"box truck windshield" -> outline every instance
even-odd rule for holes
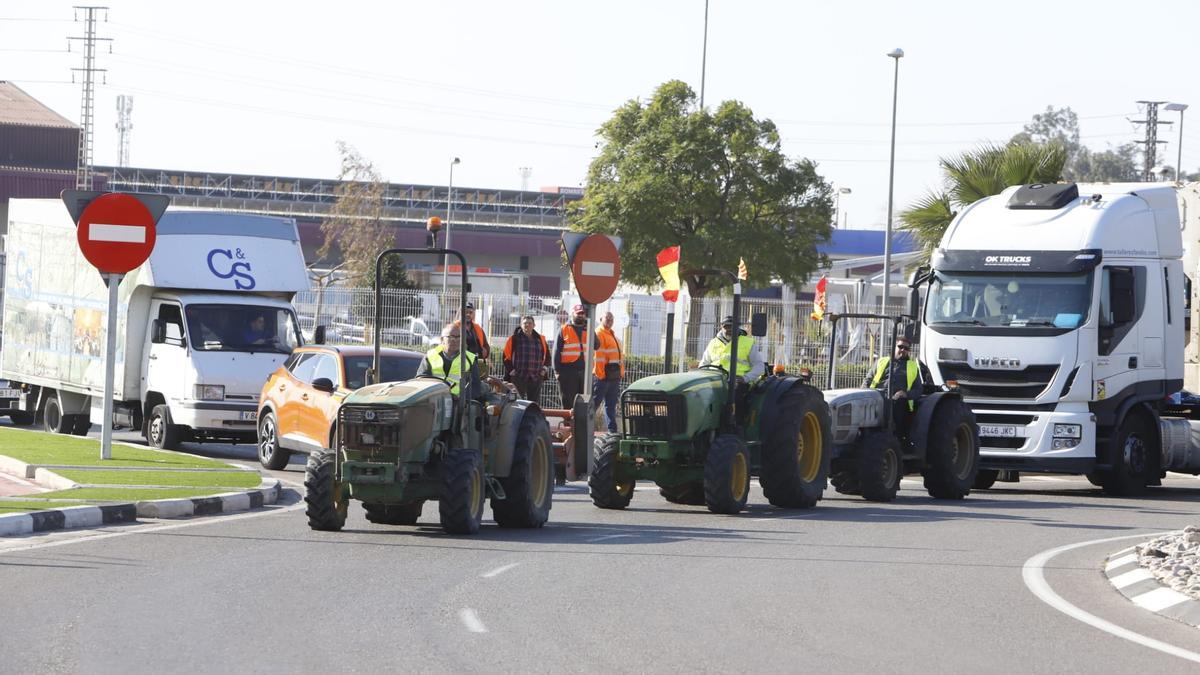
[[[254,352],[271,351],[287,354],[301,343],[294,314],[290,310],[277,307],[249,305],[191,304],[185,308],[188,335],[193,349],[199,351],[223,351]]]
[[[937,271],[932,281],[927,302],[927,323],[933,325],[957,324],[983,326],[1076,328],[1086,322],[1091,299],[1091,273],[1055,274],[1003,275],[945,272]]]

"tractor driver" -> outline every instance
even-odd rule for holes
[[[699,366],[717,365],[729,372],[731,358],[733,330],[738,330],[738,352],[736,360],[736,389],[735,394],[738,411],[744,411],[749,388],[748,382],[758,378],[765,372],[765,366],[756,341],[738,326],[733,316],[726,316],[722,321],[721,330],[708,344],[703,354]]]
[[[461,366],[460,352],[461,346],[461,328],[453,323],[446,325],[441,332],[440,344],[427,352],[416,374],[417,377],[432,376],[448,380],[451,384],[451,395],[458,396],[460,392]],[[466,362],[471,380],[470,385],[473,394],[478,397],[484,394],[477,368],[475,368],[476,356],[469,351],[465,351]]]
[[[886,396],[891,392],[892,412],[896,434],[907,441],[912,414],[923,390],[923,381],[921,373],[921,364],[911,356],[911,342],[907,337],[899,336],[896,341],[893,358],[881,357],[877,362],[873,377],[869,375],[864,382],[863,387],[880,389]]]

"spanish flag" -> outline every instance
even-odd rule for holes
[[[657,255],[657,264],[660,274],[664,281],[665,287],[662,294],[665,300],[669,302],[677,302],[680,285],[679,268],[680,252],[680,245],[662,249]]]
[[[824,274],[816,285],[816,291],[814,297],[813,310],[810,315],[811,319],[815,321],[821,321],[827,308],[826,299],[827,278]]]
[[[739,263],[738,267],[737,278],[741,281],[748,281],[748,269],[744,261],[744,258],[739,257]]]

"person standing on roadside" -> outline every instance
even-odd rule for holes
[[[598,407],[603,403],[607,421],[608,432],[617,433],[616,406],[624,373],[623,355],[620,344],[613,330],[614,316],[612,312],[605,312],[601,326],[597,331],[598,346],[595,354],[594,381],[592,394],[594,405]]]
[[[477,357],[476,361],[480,374],[484,374],[488,371],[486,361],[490,355],[490,345],[486,334],[482,326],[474,322],[475,316],[475,309],[472,303],[467,303],[464,317],[465,321],[457,319],[453,324],[461,329],[462,337],[462,348],[469,352]]]
[[[541,386],[548,373],[550,362],[550,354],[545,337],[534,329],[534,317],[526,315],[521,318],[521,325],[506,341],[503,355],[505,378],[516,386],[521,398],[540,405],[540,394]]]
[[[571,409],[577,395],[581,394],[583,389],[585,357],[585,342],[588,338],[586,310],[582,304],[576,304],[573,309],[571,321],[563,325],[557,338],[554,350],[554,363],[562,398],[563,408]],[[592,343],[598,346],[598,342],[593,334]]]

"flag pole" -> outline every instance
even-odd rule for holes
[[[676,305],[676,301],[667,301],[667,309],[664,358],[664,372],[669,374],[674,371],[672,367],[675,311]]]

